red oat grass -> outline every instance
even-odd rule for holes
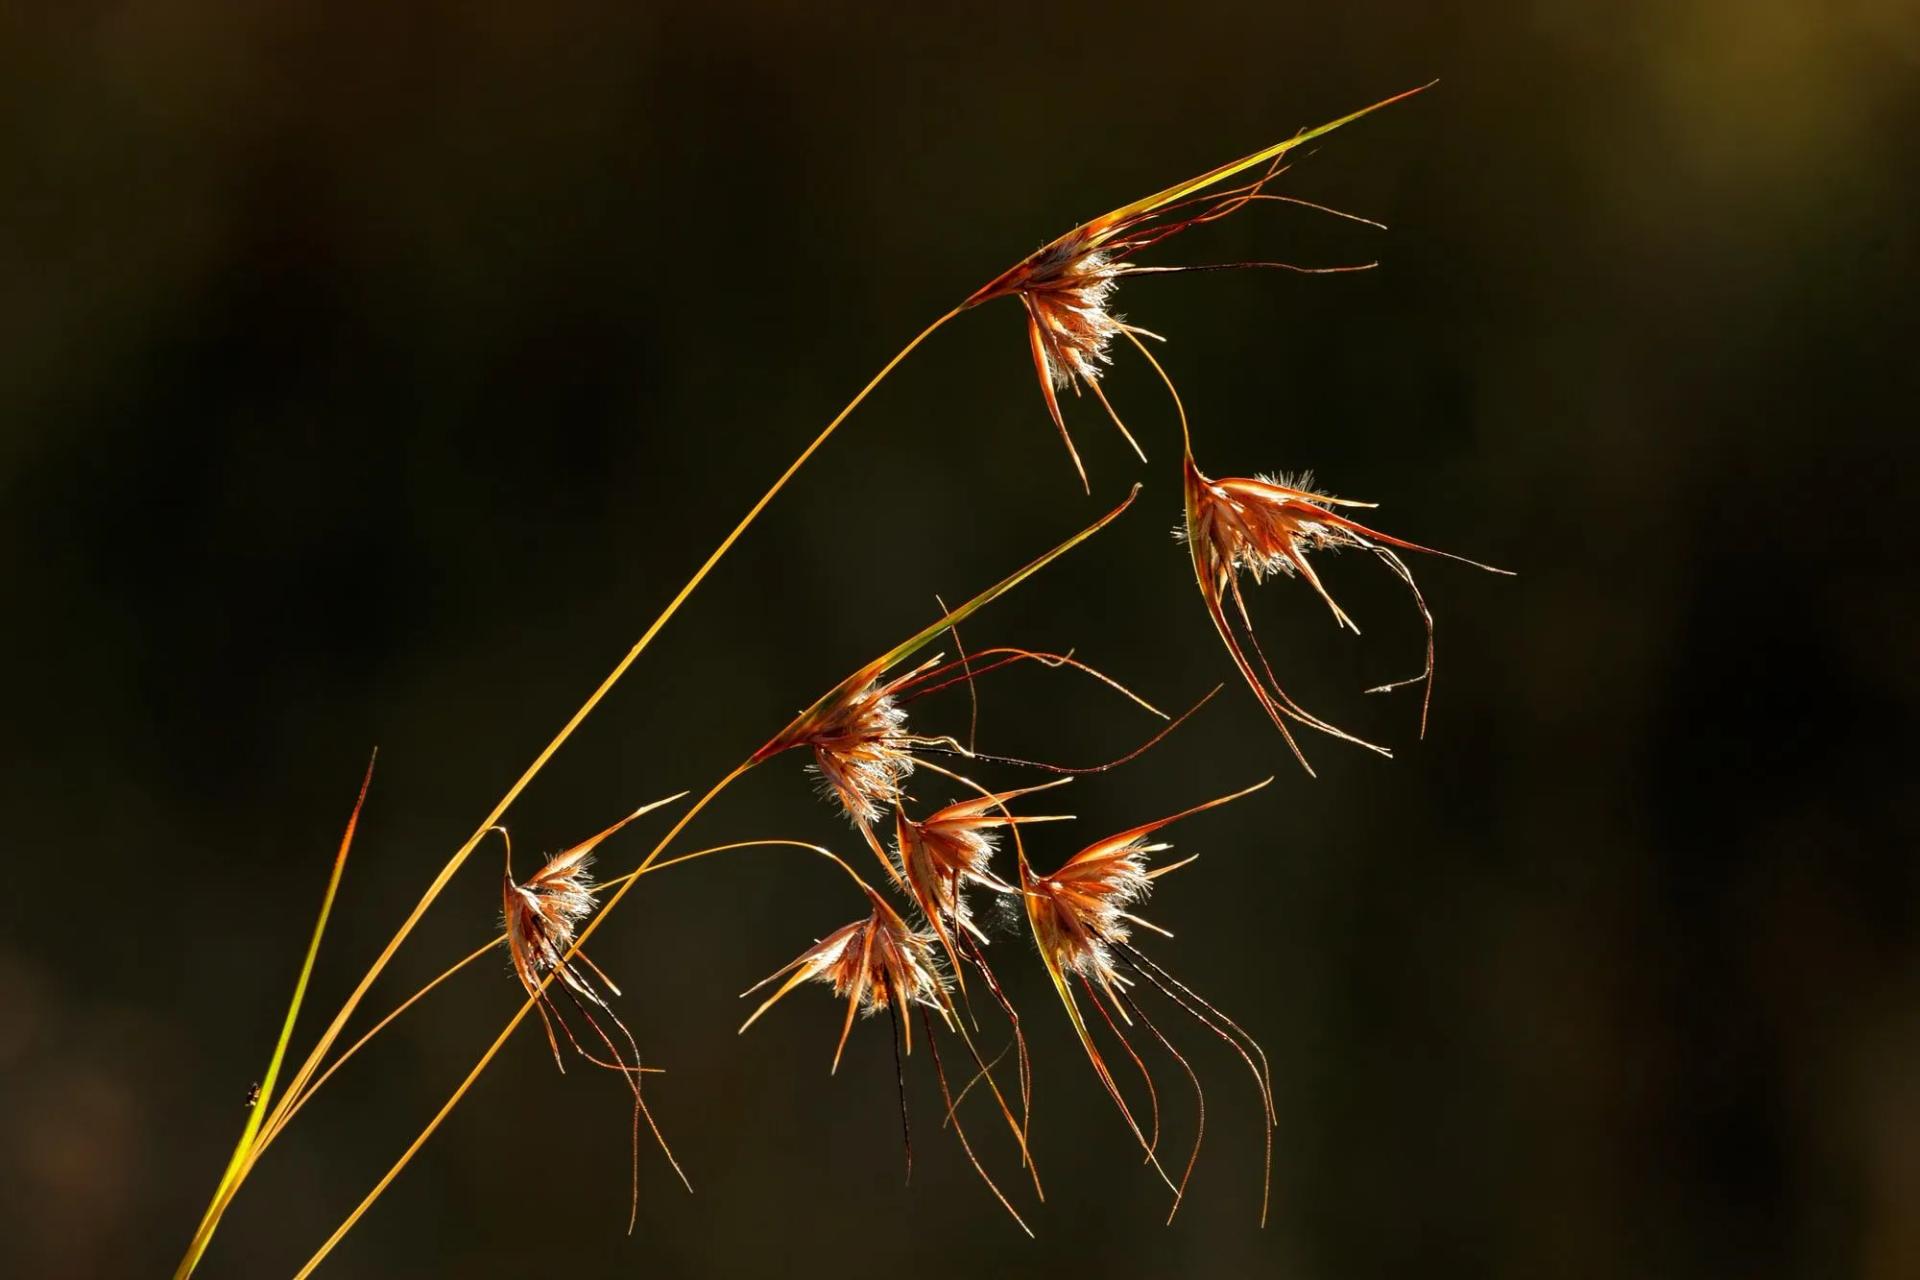
[[[983,943],[986,935],[974,924],[963,890],[969,884],[1010,895],[1018,891],[990,870],[998,830],[1021,824],[1069,820],[1071,815],[1014,815],[1005,809],[1008,801],[1070,782],[1070,777],[998,793],[985,793],[946,805],[921,819],[911,819],[903,808],[896,809],[896,851],[908,890],[956,965],[952,936],[963,933]]]
[[[473,849],[598,704],[770,502],[861,402],[918,346],[961,311],[998,297],[1018,297],[1028,314],[1030,345],[1047,406],[1084,486],[1088,480],[1058,404],[1058,389],[1088,387],[1103,402],[1122,434],[1138,453],[1140,447],[1107,400],[1099,384],[1114,338],[1123,336],[1146,353],[1142,338],[1157,336],[1127,322],[1109,309],[1113,293],[1124,277],[1139,274],[1259,267],[1306,270],[1292,264],[1265,262],[1231,263],[1202,266],[1142,266],[1133,257],[1187,228],[1222,218],[1257,200],[1309,205],[1304,201],[1267,192],[1266,188],[1282,171],[1279,160],[1289,151],[1408,94],[1401,94],[1095,219],[1037,251],[928,326],[891,359],[812,440],[767,489],[669,601],[628,652],[513,784],[470,838],[448,860],[341,1007],[301,1067],[287,1096],[305,1101],[301,1087],[326,1060],[333,1043],[391,958]],[[569,849],[525,884],[514,884],[510,872],[503,887],[503,904],[507,910],[506,939],[528,999],[425,1128],[301,1270],[302,1278],[316,1268],[420,1149],[472,1085],[529,1010],[540,1012],[557,1062],[562,1060],[553,1024],[568,1025],[553,1002],[556,993],[570,1001],[606,1044],[611,1063],[585,1050],[568,1029],[566,1038],[585,1058],[621,1071],[635,1090],[637,1117],[640,1113],[638,1048],[600,993],[600,985],[617,995],[617,990],[580,948],[637,878],[646,871],[692,819],[736,779],[769,756],[790,748],[809,748],[824,785],[841,804],[895,879],[907,876],[905,848],[898,868],[873,832],[873,824],[889,809],[904,821],[905,784],[920,753],[938,751],[972,755],[949,738],[917,737],[907,731],[902,705],[912,697],[933,691],[942,672],[937,659],[901,676],[889,674],[946,629],[1112,519],[1117,510],[1084,533],[942,620],[840,684],[761,750],[717,781],[681,818],[597,914],[589,918],[593,894],[586,876],[586,855]],[[842,1029],[842,1048],[857,1008],[877,1009],[882,1002],[897,1019],[902,1004],[918,1003],[938,1069],[937,1039],[932,1033],[932,1013],[940,1011],[943,1022],[967,1038],[938,968],[934,946],[942,937],[909,929],[896,913],[889,920],[877,909],[859,928],[861,991],[840,981],[855,978],[847,950],[855,937],[841,930],[839,950],[829,959],[825,952],[809,953],[784,972],[792,979],[781,991],[790,990],[800,970],[817,965],[812,976],[833,982],[850,1003],[848,1027]],[[1186,1062],[1137,1008],[1128,989],[1128,980],[1113,967],[1116,955],[1137,978],[1143,977],[1179,1006],[1228,1039],[1252,1065],[1252,1058],[1223,1026],[1244,1037],[1232,1024],[1132,948],[1124,922],[1145,924],[1122,910],[1112,918],[1088,917],[1105,952],[1099,965],[1080,957],[1073,970],[1115,1034],[1126,1040],[1114,1018],[1131,1026],[1130,1012],[1141,1020],[1192,1076]],[[942,907],[937,876],[926,877],[921,888],[932,888],[935,908],[928,920],[977,946],[979,939],[958,921],[965,919],[958,883],[981,883],[963,876],[948,885],[950,902]],[[1127,1111],[1086,1030],[1060,967],[1045,944],[1041,949],[1089,1055],[1126,1116]],[[1118,876],[1109,890],[1115,904],[1130,902],[1155,873],[1145,873],[1138,889],[1129,891],[1125,876]],[[632,1052],[632,1064],[600,1025],[595,1010],[618,1025]],[[1221,183],[1265,164],[1265,171],[1239,186],[1217,191]],[[1026,1155],[1024,1126],[1016,1125],[1002,1098],[1001,1109]],[[1351,525],[1346,532],[1364,534],[1380,545],[1409,547]],[[940,1072],[941,1086],[951,1120],[959,1099],[948,1095],[945,1072]],[[180,1274],[190,1273],[205,1240],[198,1238]],[[990,1085],[993,1079],[969,1039],[966,1044]],[[1023,890],[1031,878],[1023,852],[1018,858]],[[239,1176],[244,1177],[262,1143],[255,1143]],[[967,679],[975,673],[964,651],[960,662]],[[1154,1140],[1142,1139],[1151,1160],[1157,1140],[1157,1117]],[[1184,1174],[1175,1192],[1176,1210],[1187,1183]],[[1019,833],[1010,816],[1008,825],[1019,853]],[[871,966],[876,947],[882,954],[878,970]],[[1198,1151],[1198,1138],[1187,1166],[1189,1174]],[[885,987],[885,1001],[876,1000],[873,991]],[[896,1035],[896,1049],[906,1041],[906,1032]],[[921,896],[910,883],[904,887],[919,901]],[[1134,852],[1145,854],[1158,846],[1142,846]],[[1128,1043],[1128,1054],[1146,1070]],[[230,1197],[231,1187],[223,1180],[222,1193]],[[957,982],[961,969],[956,959],[953,979]],[[216,1197],[215,1216],[225,1200]]]
[[[928,691],[956,666],[972,670],[967,658],[945,667],[937,657],[896,676],[888,674],[951,629],[1107,525],[1129,507],[1140,490],[1137,484],[1120,504],[1085,529],[1005,579],[984,590],[846,678],[788,724],[749,759],[750,767],[795,748],[807,750],[824,789],[840,806],[896,883],[900,874],[874,829],[874,824],[903,800],[902,786],[915,767],[917,750],[936,747],[966,756],[970,750],[951,737],[914,734],[907,729],[902,701],[915,690]]]
[[[916,930],[876,891],[862,884],[871,908],[867,916],[835,930],[744,993],[744,997],[784,977],[785,981],[741,1024],[741,1033],[795,988],[811,980],[831,984],[835,996],[848,1004],[830,1071],[836,1073],[856,1017],[886,1010],[890,1018],[908,1173],[911,1177],[912,1152],[902,1059],[913,1051],[912,1013],[920,1012],[945,1107],[946,1116],[976,1173],[1024,1232],[1033,1233],[978,1158],[958,1115],[958,1100],[952,1095],[939,1051],[934,1019],[962,1040],[992,1092],[1032,1175],[1036,1194],[1040,1194],[1039,1178],[1026,1148],[1024,1129],[1014,1118],[987,1064],[974,1046],[949,996],[949,977],[940,970],[932,932]]]
[[[1204,1138],[1205,1098],[1196,1072],[1133,998],[1131,988],[1141,979],[1232,1046],[1254,1073],[1261,1100],[1267,1147],[1260,1222],[1265,1223],[1271,1172],[1272,1130],[1275,1120],[1265,1054],[1239,1027],[1140,953],[1130,940],[1135,925],[1171,938],[1172,934],[1133,912],[1159,877],[1192,863],[1197,854],[1149,871],[1148,856],[1171,847],[1148,838],[1171,823],[1251,794],[1272,782],[1271,777],[1248,788],[1112,835],[1083,848],[1051,875],[1040,876],[1022,859],[1019,867],[1022,889],[1036,946],[1094,1070],[1152,1164],[1174,1192],[1169,1223],[1181,1204]],[[1180,1065],[1196,1093],[1197,1133],[1177,1185],[1157,1159],[1158,1105],[1150,1072],[1122,1029],[1138,1021]],[[1142,1131],[1110,1070],[1079,1007],[1070,978],[1077,979],[1084,994],[1141,1073],[1154,1108],[1152,1137]]]
[[[692,1188],[646,1103],[640,1081],[650,1069],[643,1066],[635,1037],[609,1004],[608,995],[620,996],[620,989],[576,943],[577,929],[597,905],[590,869],[596,848],[644,813],[680,798],[684,793],[644,806],[587,840],[555,855],[523,883],[513,878],[511,839],[504,827],[498,828],[506,848],[502,893],[502,928],[514,972],[539,1014],[557,1067],[564,1074],[566,1065],[555,1032],[556,1025],[578,1055],[594,1065],[620,1073],[633,1093],[632,1184],[628,1232],[635,1227],[639,1197],[638,1132],[643,1118],[666,1159],[689,1192]],[[557,988],[608,1052],[604,1059],[582,1044],[552,996]],[[625,1053],[601,1021],[616,1028],[625,1044]]]
[[[1144,462],[1145,454],[1099,386],[1115,337],[1160,337],[1128,322],[1111,310],[1112,297],[1122,280],[1136,275],[1247,268],[1278,268],[1312,275],[1366,269],[1375,264],[1315,269],[1282,262],[1243,262],[1197,266],[1141,266],[1133,257],[1192,227],[1219,220],[1258,200],[1297,204],[1367,223],[1301,199],[1268,193],[1264,187],[1283,172],[1280,159],[1299,146],[1431,86],[1406,91],[1088,221],[1038,249],[967,298],[962,310],[1004,297],[1018,298],[1027,315],[1029,344],[1045,405],[1084,487],[1089,486],[1086,471],[1066,425],[1057,394],[1087,388],[1099,399],[1125,440]],[[1251,182],[1223,190],[1210,190],[1226,180],[1261,166],[1266,170]]]
[[[579,928],[572,946],[576,950],[606,921],[625,896],[649,869],[660,864],[664,852],[698,816],[755,766],[785,750],[809,745],[811,733],[834,716],[842,703],[921,650],[947,629],[1029,578],[1117,518],[1137,496],[1137,485],[1124,502],[1073,536],[850,675],[800,715],[758,751],[730,769],[686,808],[634,871],[620,878],[619,886],[596,913]],[[537,1003],[530,996],[507,1022],[420,1131],[309,1258],[294,1280],[310,1276],[387,1190],[455,1110]],[[502,803],[496,813],[525,785],[640,652],[636,646]],[[390,942],[382,957],[390,956],[433,897],[430,893],[414,910],[406,927]],[[1001,1108],[1025,1155],[1024,1135],[1002,1099]],[[456,869],[465,849],[437,878],[444,881]],[[336,1028],[349,1015],[356,1000],[352,999],[336,1018]],[[377,975],[378,966],[361,981],[362,991]],[[324,1052],[326,1041],[309,1058],[316,1062]]]
[[[767,1010],[799,985],[816,979],[832,984],[835,996],[848,1001],[848,1009],[829,1072],[836,1074],[856,1016],[920,1003],[948,1020],[947,977],[940,971],[933,949],[934,935],[911,929],[878,892],[865,888],[873,910],[868,917],[839,928],[746,992],[750,994],[785,976],[787,980],[748,1017],[739,1030],[744,1033]],[[911,1053],[911,1021],[902,1028],[905,1047]]]
[[[1014,815],[1006,808],[1009,800],[1072,782],[1072,777],[994,794],[954,771],[940,771],[978,793],[975,797],[950,804],[917,822],[900,809],[896,813],[896,848],[908,892],[947,953],[962,1001],[971,1003],[964,979],[966,961],[978,971],[1010,1027],[1021,1102],[1020,1128],[1023,1139],[1029,1132],[1032,1107],[1032,1066],[1019,1012],[997,978],[985,954],[988,936],[974,924],[964,891],[969,884],[1012,896],[1019,891],[991,871],[996,836],[1002,827],[1011,833],[1018,850],[1021,824],[1070,819],[1071,815]]]
[[[1430,709],[1434,655],[1434,619],[1400,550],[1435,555],[1505,576],[1508,571],[1380,532],[1336,511],[1375,505],[1335,497],[1310,489],[1311,477],[1212,479],[1201,472],[1189,453],[1184,464],[1186,518],[1184,532],[1200,591],[1213,624],[1242,676],[1302,764],[1313,772],[1287,724],[1288,719],[1385,754],[1385,749],[1362,740],[1304,710],[1283,690],[1258,642],[1239,582],[1243,572],[1261,584],[1269,575],[1301,577],[1329,607],[1337,625],[1359,634],[1359,627],[1330,594],[1308,557],[1315,552],[1354,549],[1370,552],[1407,585],[1425,626],[1426,640],[1423,670],[1414,677],[1377,686],[1367,692],[1384,692],[1414,684],[1423,685],[1419,735],[1424,738]]]

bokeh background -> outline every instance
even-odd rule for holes
[[[1417,664],[1418,620],[1394,581],[1354,556],[1325,569],[1367,634],[1343,636],[1296,582],[1258,591],[1259,623],[1303,702],[1401,749],[1392,762],[1312,737],[1310,780],[1237,686],[1136,766],[1067,789],[1076,828],[1035,832],[1035,858],[1272,774],[1271,789],[1173,833],[1201,861],[1160,885],[1154,952],[1265,1042],[1278,1096],[1273,1221],[1257,1230],[1260,1132],[1245,1069],[1197,1027],[1165,1019],[1207,1082],[1206,1150],[1174,1226],[1020,937],[992,949],[1037,1052],[1035,1141],[1049,1195],[1021,1237],[941,1132],[928,1061],[911,1061],[917,1163],[906,1187],[884,1024],[864,1024],[829,1078],[838,1007],[809,987],[740,1039],[738,991],[859,910],[830,869],[773,852],[664,875],[609,923],[597,953],[661,1077],[650,1095],[698,1191],[689,1198],[648,1150],[639,1230],[625,1237],[627,1114],[617,1080],[554,1067],[530,1027],[328,1265],[341,1276],[745,1275],[1920,1276],[1920,880],[1914,855],[1913,311],[1920,20],[1902,0],[1442,5],[273,5],[178,0],[11,8],[0,21],[0,565],[5,891],[0,970],[0,1268],[16,1276],[152,1276],[170,1270],[245,1115],[367,752],[381,762],[305,1027],[314,1030],[451,850],[767,480],[902,340],[1019,255],[1077,220],[1430,77],[1438,89],[1327,140],[1284,189],[1392,224],[1386,234],[1275,205],[1181,239],[1158,260],[1382,261],[1370,275],[1226,274],[1138,281],[1121,309],[1162,334],[1216,473],[1313,468],[1335,492],[1379,500],[1385,528],[1519,570],[1509,581],[1439,561],[1416,565],[1440,621],[1433,731],[1416,742],[1417,701],[1359,695]],[[1231,677],[1178,549],[1174,422],[1152,377],[1123,356],[1108,385],[1153,454],[1140,468],[1090,401],[1068,405],[1096,486],[1081,495],[1035,392],[1016,307],[969,313],[908,363],[813,464],[510,815],[524,864],[664,792],[702,786],[836,678],[1146,481],[1124,521],[969,628],[968,640],[1069,646],[1170,706]],[[207,1259],[207,1277],[289,1275],[415,1132],[519,1000],[493,961],[453,982],[344,1073],[261,1165]],[[1087,763],[1137,741],[1146,720],[1089,683],[1024,671],[981,689],[984,747]],[[692,835],[854,841],[789,758],[743,783]],[[489,845],[437,907],[373,1003],[387,1006],[494,927],[498,852]],[[1169,1148],[1191,1135],[1191,1097],[1160,1059]],[[1020,1173],[982,1111],[971,1131],[1010,1192]],[[609,872],[642,856],[652,819],[606,848]],[[962,698],[922,704],[926,725],[963,726]]]

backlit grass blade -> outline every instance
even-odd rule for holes
[[[229,1200],[238,1173],[242,1169],[268,1115],[275,1085],[302,1005],[372,777],[375,759],[371,758],[336,855],[312,936],[277,1040],[243,1131],[205,1214],[174,1276],[179,1280],[191,1276],[209,1244]]]

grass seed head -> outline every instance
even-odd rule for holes
[[[851,820],[869,825],[902,799],[902,786],[913,771],[912,738],[906,731],[907,712],[890,695],[888,686],[869,685],[849,698],[835,717],[821,727],[808,742],[813,754],[813,766],[827,792],[836,799]]]
[[[635,1036],[609,1004],[608,995],[620,996],[620,990],[576,944],[579,927],[597,906],[591,870],[595,848],[630,822],[657,805],[648,805],[580,844],[553,856],[525,882],[514,881],[511,842],[504,827],[497,828],[506,842],[506,865],[503,877],[503,927],[514,972],[539,1014],[557,1067],[565,1072],[561,1038],[584,1060],[621,1075],[633,1097],[631,1189],[628,1233],[638,1220],[640,1131],[644,1122],[679,1180],[692,1190],[644,1098],[640,1078],[646,1071]],[[556,992],[562,995],[591,1035],[584,1044],[555,998]]]
[[[812,766],[826,795],[835,800],[858,829],[867,830],[903,799],[903,785],[914,769],[913,749],[924,742],[907,730],[907,714],[898,697],[901,690],[911,684],[926,668],[918,667],[890,680],[874,677],[846,684],[800,717],[755,755],[758,761],[791,749],[804,748],[812,754]]]
[[[1035,941],[1052,965],[1063,972],[1086,975],[1102,983],[1126,984],[1112,964],[1109,947],[1132,936],[1128,922],[1138,919],[1127,910],[1149,895],[1152,877],[1146,867],[1147,855],[1169,846],[1147,843],[1144,834],[1125,833],[1082,850],[1049,877],[1030,877],[1025,887]]]
[[[1023,863],[1020,882],[1035,940],[1048,967],[1057,975],[1073,972],[1116,987],[1126,985],[1113,966],[1109,948],[1129,940],[1132,925],[1167,933],[1128,910],[1149,895],[1153,880],[1193,861],[1191,857],[1148,871],[1148,857],[1171,846],[1148,841],[1163,828],[1186,817],[1230,802],[1268,785],[1272,779],[1106,837],[1080,850],[1051,875],[1041,876]]]
[[[524,883],[515,883],[510,873],[503,879],[503,920],[509,951],[517,977],[530,994],[536,993],[545,977],[559,967],[574,940],[578,925],[596,906],[591,869],[593,855],[589,847],[579,847],[556,855]]]
[[[947,980],[937,963],[932,933],[914,930],[879,894],[868,888],[870,915],[837,929],[750,990],[750,994],[781,978],[786,979],[741,1026],[742,1032],[794,988],[811,980],[831,984],[836,997],[848,1001],[847,1015],[833,1061],[836,1070],[856,1015],[868,1015],[890,1008],[905,1016],[916,1003],[948,1017]]]
[[[917,821],[907,816],[903,808],[896,810],[896,850],[907,887],[921,909],[937,929],[949,924],[982,936],[973,925],[963,890],[969,883],[1010,895],[1017,890],[990,871],[1000,829],[1026,823],[1063,820],[1065,815],[1014,815],[1006,809],[1007,802],[1024,795],[1066,784],[1068,777],[1056,781],[999,793],[983,793],[948,805]]]
[[[912,820],[903,809],[896,810],[896,850],[904,877],[924,915],[972,930],[971,914],[961,890],[966,883],[1000,886],[988,868],[995,850],[995,834],[990,825],[956,821],[944,809],[921,821]]]
[[[1281,262],[1244,262],[1201,266],[1144,266],[1134,261],[1135,256],[1190,228],[1224,218],[1259,200],[1298,204],[1338,214],[1304,200],[1269,193],[1265,188],[1286,169],[1282,161],[1292,149],[1407,95],[1401,94],[1094,218],[1041,247],[971,295],[962,306],[971,307],[1000,298],[1018,298],[1027,314],[1029,343],[1044,401],[1084,487],[1088,478],[1062,416],[1057,393],[1087,389],[1100,399],[1125,439],[1144,460],[1143,452],[1098,385],[1111,359],[1111,345],[1118,336],[1158,337],[1130,323],[1111,309],[1112,298],[1121,280],[1132,275],[1240,268],[1277,268],[1311,273],[1360,269],[1365,267],[1307,268]],[[1231,188],[1220,184],[1250,171],[1258,175]]]
[[[1134,926],[1167,933],[1129,910],[1149,894],[1154,879],[1193,861],[1192,857],[1148,870],[1148,857],[1170,846],[1149,841],[1161,829],[1183,818],[1234,801],[1269,784],[1270,780],[1112,835],[1081,850],[1050,876],[1039,876],[1021,862],[1021,884],[1035,941],[1089,1062],[1153,1167],[1175,1196],[1169,1218],[1178,1211],[1199,1153],[1206,1109],[1203,1088],[1190,1063],[1146,1013],[1131,988],[1141,982],[1230,1043],[1252,1070],[1261,1093],[1270,1171],[1273,1110],[1263,1051],[1230,1020],[1141,953],[1130,941]],[[1151,1072],[1129,1038],[1128,1029],[1143,1026],[1180,1064],[1194,1089],[1200,1121],[1184,1171],[1176,1182],[1158,1158],[1159,1103]],[[1074,989],[1075,979],[1089,1006],[1139,1071],[1147,1091],[1149,1127],[1143,1129],[1100,1049]]]
[[[1330,609],[1337,625],[1359,635],[1359,628],[1330,593],[1308,557],[1316,552],[1358,549],[1374,555],[1408,586],[1426,628],[1425,664],[1420,675],[1369,689],[1380,693],[1413,684],[1424,685],[1420,733],[1425,732],[1433,666],[1433,618],[1407,563],[1397,552],[1410,551],[1456,560],[1498,574],[1506,571],[1392,536],[1359,523],[1334,508],[1367,508],[1374,504],[1333,497],[1311,488],[1311,477],[1211,479],[1188,456],[1184,468],[1186,519],[1182,535],[1188,544],[1198,585],[1211,617],[1242,676],[1302,762],[1306,761],[1285,722],[1292,720],[1377,751],[1387,753],[1305,711],[1281,688],[1256,639],[1239,583],[1242,572],[1260,584],[1272,575],[1302,578]]]

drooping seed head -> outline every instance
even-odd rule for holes
[[[503,928],[514,972],[539,1015],[557,1068],[565,1072],[561,1038],[580,1056],[595,1065],[619,1073],[631,1091],[634,1103],[632,1189],[628,1230],[633,1230],[638,1208],[640,1126],[643,1120],[682,1184],[692,1189],[643,1097],[639,1080],[646,1071],[635,1036],[610,1005],[607,992],[616,997],[621,991],[576,944],[581,924],[597,906],[591,869],[596,847],[641,815],[681,797],[682,793],[644,806],[584,842],[553,856],[526,882],[514,881],[511,841],[504,827],[496,827],[506,842],[506,866],[503,878]],[[574,1010],[591,1034],[585,1044],[553,998],[549,984],[565,991]]]
[[[813,980],[831,984],[836,997],[848,1001],[846,1021],[833,1059],[836,1068],[855,1017],[890,1008],[902,1013],[916,1003],[948,1017],[947,980],[936,961],[934,934],[915,930],[876,892],[866,889],[872,908],[869,915],[834,931],[748,991],[755,991],[784,976],[786,980],[741,1026],[742,1032],[796,986]]]
[[[871,1015],[892,1003],[900,1007],[916,1003],[938,1008],[944,985],[932,948],[932,935],[910,929],[900,915],[880,903],[868,918],[841,931],[837,939],[823,945],[817,977],[832,984],[836,997],[858,1004],[863,1015]]]
[[[1071,243],[1062,243],[1031,279],[1021,295],[1027,306],[1044,359],[1043,368],[1054,390],[1078,389],[1080,383],[1099,379],[1103,366],[1111,364],[1110,343],[1123,331],[1123,319],[1110,313],[1108,305],[1123,268],[1109,254],[1099,251],[1077,252]]]
[[[1036,943],[1060,971],[1087,975],[1103,982],[1121,980],[1112,963],[1108,947],[1131,936],[1128,921],[1135,918],[1126,909],[1147,897],[1152,881],[1146,867],[1146,854],[1167,847],[1147,844],[1142,836],[1099,843],[1077,854],[1051,876],[1031,878],[1025,886]]]
[[[1281,159],[1294,148],[1407,95],[1401,94],[1092,219],[1035,251],[970,296],[962,306],[970,308],[1001,297],[1018,297],[1027,313],[1030,348],[1046,406],[1084,486],[1088,479],[1058,404],[1058,391],[1092,389],[1136,453],[1144,454],[1099,387],[1099,378],[1111,359],[1111,343],[1118,336],[1158,337],[1127,322],[1111,310],[1111,297],[1122,276],[1216,268],[1140,266],[1134,256],[1191,227],[1223,218],[1258,200],[1316,205],[1266,193],[1265,188],[1282,170]],[[1264,166],[1259,176],[1237,187],[1218,189],[1221,182]],[[1309,271],[1283,262],[1222,263],[1227,267],[1278,267]]]
[[[1082,227],[1047,246],[1002,278],[1004,294],[1018,297],[1028,315],[1031,352],[1049,413],[1074,453],[1071,438],[1066,436],[1057,394],[1071,389],[1077,396],[1084,385],[1096,388],[1104,367],[1111,363],[1111,342],[1128,329],[1123,318],[1111,313],[1110,300],[1127,265],[1099,246],[1098,236]],[[1001,294],[985,291],[979,302]]]
[[[530,995],[536,993],[545,977],[559,968],[574,940],[579,923],[591,913],[596,903],[590,869],[594,859],[589,846],[572,849],[555,856],[524,883],[515,883],[510,874],[503,878],[503,922],[510,956],[517,976]]]
[[[1244,796],[1267,785],[1268,781],[1112,835],[1083,848],[1051,875],[1041,876],[1022,866],[1022,887],[1036,944],[1053,972],[1081,974],[1109,988],[1127,985],[1113,964],[1110,948],[1127,942],[1135,925],[1163,933],[1167,932],[1130,911],[1148,895],[1155,879],[1192,861],[1191,857],[1149,871],[1148,856],[1171,847],[1163,843],[1149,843],[1150,837],[1170,823]]]
[[[1186,521],[1182,533],[1189,546],[1198,585],[1211,617],[1239,671],[1304,765],[1306,761],[1285,722],[1291,719],[1387,755],[1386,749],[1367,743],[1305,711],[1283,691],[1258,646],[1238,580],[1243,571],[1260,584],[1270,575],[1300,576],[1329,607],[1337,624],[1359,634],[1359,627],[1331,595],[1308,558],[1312,552],[1357,549],[1371,553],[1404,582],[1412,594],[1426,628],[1425,666],[1419,675],[1368,690],[1382,692],[1412,684],[1425,685],[1420,729],[1424,736],[1433,668],[1433,619],[1409,567],[1397,551],[1435,555],[1503,575],[1507,571],[1379,532],[1333,510],[1374,506],[1313,491],[1310,477],[1211,479],[1188,456],[1184,466]],[[1259,661],[1258,669],[1248,657],[1248,648]],[[1229,597],[1235,606],[1230,616],[1225,604]]]
[[[903,799],[903,784],[914,770],[913,749],[923,741],[907,731],[907,714],[898,699],[899,693],[926,669],[924,665],[886,682],[876,678],[850,683],[800,717],[756,755],[756,761],[795,747],[807,748],[824,793],[834,799],[857,828],[868,829]]]
[[[1190,463],[1186,469],[1188,517],[1187,536],[1204,559],[1210,574],[1224,589],[1227,578],[1244,569],[1259,583],[1271,574],[1290,576],[1298,573],[1311,584],[1333,610],[1340,625],[1352,626],[1351,620],[1329,596],[1305,557],[1312,551],[1374,546],[1357,526],[1330,511],[1330,506],[1369,507],[1373,505],[1335,498],[1311,489],[1311,476],[1212,480]]]
[[[987,828],[940,820],[945,810],[921,823],[909,818],[903,809],[896,811],[896,849],[907,884],[929,918],[938,917],[968,928],[971,914],[962,893],[962,885],[969,883],[996,884],[988,869],[995,847],[994,832]]]
[[[826,787],[886,862],[871,826],[902,799],[902,785],[914,768],[914,748],[937,744],[957,748],[952,739],[914,735],[906,730],[902,696],[939,664],[937,657],[890,679],[886,674],[1107,525],[1129,507],[1140,489],[1137,484],[1118,506],[1054,548],[975,595],[849,676],[801,713],[749,758],[756,765],[790,749],[809,748]]]
[[[811,740],[815,769],[824,788],[837,800],[850,818],[867,824],[877,821],[884,810],[902,799],[902,785],[913,770],[912,739],[905,729],[907,714],[883,689],[871,685],[849,700],[840,716]]]
[[[1005,810],[1006,802],[1031,792],[1059,786],[1072,779],[1062,780],[995,794],[984,794],[953,803],[917,821],[908,817],[903,808],[896,810],[896,849],[907,886],[924,914],[938,926],[949,923],[978,935],[962,890],[970,883],[998,892],[1013,893],[1013,887],[993,874],[990,868],[999,829],[1017,824],[1061,820],[1062,815],[1013,815]]]
[[[513,876],[511,839],[505,827],[495,827],[506,844],[506,861],[502,885],[502,923],[515,971],[530,994],[535,994],[545,976],[557,970],[566,973],[566,954],[573,946],[579,925],[597,906],[591,869],[596,848],[639,817],[681,798],[684,792],[645,805],[595,835],[551,857],[531,878],[517,883]]]

